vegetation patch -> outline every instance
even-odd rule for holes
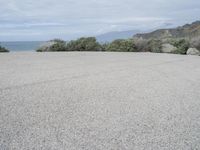
[[[134,39],[128,39],[126,40],[122,39],[118,39],[120,40],[116,40],[108,44],[107,45],[105,49],[105,51],[109,51],[124,52],[137,52],[137,49],[135,44],[133,40]]]
[[[0,52],[9,52],[9,50],[4,47],[0,46]]]
[[[102,51],[102,47],[97,41],[95,37],[83,37],[76,40],[73,40],[67,43],[66,47],[66,51]]]
[[[172,53],[179,54],[185,55],[186,54],[188,49],[189,49],[190,45],[190,44],[187,40],[183,39],[172,39],[170,42],[171,44],[177,48],[177,50]]]
[[[180,54],[185,55],[191,46],[191,41],[190,41],[186,39],[175,38],[161,39],[144,39],[140,38],[122,39],[114,40],[113,42],[107,43],[99,43],[96,39],[95,37],[83,37],[76,40],[74,40],[67,42],[64,41],[59,39],[52,40],[47,42],[38,49],[37,52],[46,52],[67,51],[98,51],[119,52],[143,52],[164,53],[169,53]],[[200,42],[196,41],[193,41],[193,45],[197,46],[198,48]]]

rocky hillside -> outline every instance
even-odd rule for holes
[[[191,24],[186,24],[186,25],[175,28],[169,29],[161,29],[151,32],[152,33],[137,34],[133,37],[137,38],[149,39],[152,38],[158,39],[173,38],[184,38],[191,39],[195,38],[200,37],[200,21],[196,21]]]

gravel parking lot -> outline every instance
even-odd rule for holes
[[[0,150],[27,150],[31,149],[40,150],[77,150],[81,149],[90,150],[127,150],[195,150],[200,149],[200,57],[196,56],[187,56],[167,54],[139,53],[89,52],[44,53],[24,52],[18,52],[14,53],[0,54]]]

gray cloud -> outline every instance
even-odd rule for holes
[[[28,0],[0,0],[0,40],[46,40],[57,37],[59,38],[70,39],[82,36],[86,36],[99,34],[111,31],[117,31],[135,29],[143,31],[167,26],[168,27],[179,25],[197,20],[199,20],[200,8],[200,1],[194,0],[128,0],[81,0],[77,1],[73,0],[42,0],[38,1]]]

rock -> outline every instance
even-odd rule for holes
[[[187,55],[198,55],[199,56],[200,55],[200,51],[195,48],[189,48],[187,51]]]
[[[165,53],[172,53],[176,51],[178,49],[176,47],[170,44],[162,44],[162,52]]]

